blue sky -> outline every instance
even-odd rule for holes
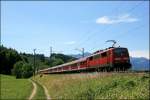
[[[66,1],[32,1],[2,1],[1,6],[1,34],[2,44],[7,47],[11,47],[16,49],[17,51],[22,52],[33,53],[33,49],[36,48],[36,52],[46,54],[44,55],[49,55],[49,49],[52,45],[54,52],[61,52],[67,54],[74,54],[81,53],[74,48],[83,48],[84,46],[86,52],[93,52],[99,49],[103,49],[107,47],[111,46],[111,43],[107,43],[104,41],[111,39],[115,39],[118,43],[118,45],[129,48],[130,55],[139,57],[142,56],[148,58],[149,54],[149,5],[148,1],[106,1],[70,1],[72,2]]]

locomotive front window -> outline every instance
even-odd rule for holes
[[[116,57],[127,56],[128,54],[128,53],[127,49],[119,48],[118,48],[114,50],[114,53]]]

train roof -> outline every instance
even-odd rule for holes
[[[77,60],[76,60],[66,63],[52,67],[45,69],[39,71],[42,71],[48,70],[61,67],[73,64],[76,64],[74,63],[85,61],[87,57],[83,57],[85,58],[81,58]]]
[[[75,64],[75,63],[85,61],[87,57],[83,57],[85,58],[81,58],[77,60],[76,60],[66,63],[53,67],[50,68],[57,68],[68,65]]]

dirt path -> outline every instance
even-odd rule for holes
[[[35,82],[34,82],[30,79],[29,78],[29,82],[30,80],[33,85],[33,90],[29,98],[29,100],[33,99],[33,98],[35,95],[37,90],[37,86]]]
[[[44,89],[44,90],[47,100],[50,100],[51,99],[47,89],[44,85],[42,85]]]

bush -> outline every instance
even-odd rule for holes
[[[18,61],[20,62],[15,63],[14,67],[12,71],[12,72],[14,76],[15,74],[16,78],[21,78],[22,76],[22,71],[23,61]]]
[[[31,64],[26,63],[22,61],[17,62],[14,66],[13,70],[12,71],[14,76],[15,74],[16,78],[28,78],[32,76],[33,74],[33,69]]]
[[[22,77],[24,78],[28,78],[32,76],[33,74],[33,69],[31,64],[25,63],[24,63],[22,67]]]

